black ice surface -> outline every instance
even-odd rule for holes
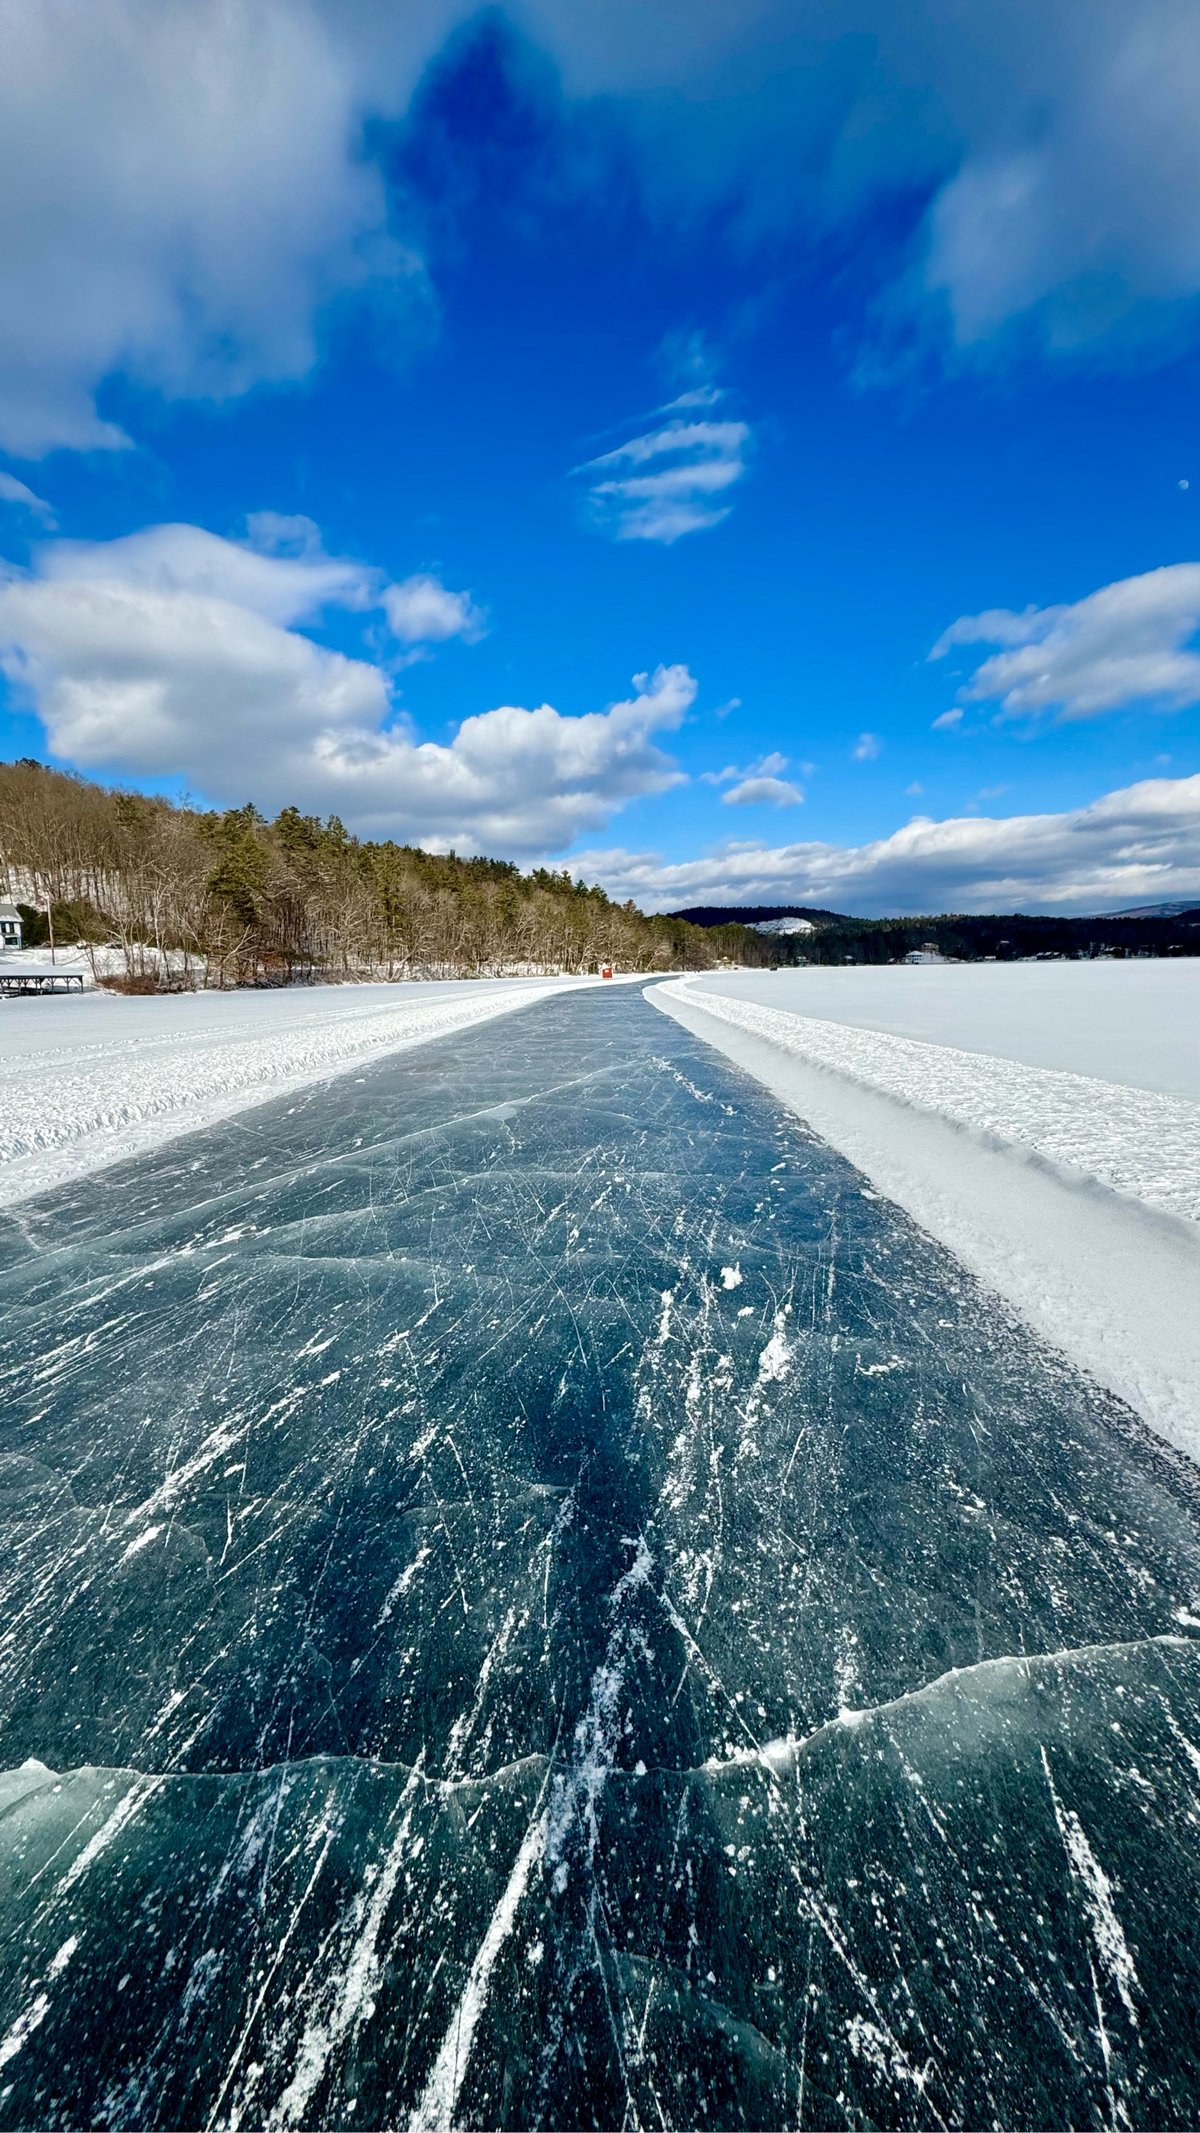
[[[0,2124],[16,2126],[1176,2126],[1200,2121],[1200,1528],[1187,1483],[1122,1410],[1050,1353],[801,1123],[640,996],[626,991],[559,998],[277,1103],[11,1213],[0,1224],[2,1686]]]

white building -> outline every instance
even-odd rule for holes
[[[21,949],[23,942],[23,931],[22,920],[15,904],[8,901],[0,901],[0,951]]]

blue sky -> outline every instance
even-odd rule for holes
[[[770,0],[533,5],[478,14],[445,0],[407,11],[262,0],[71,0],[56,27],[36,0],[17,0],[16,62],[0,92],[0,180],[22,209],[0,241],[8,300],[0,334],[0,747],[163,791],[336,813],[361,832],[575,867],[649,906],[800,900],[847,909],[1094,908],[1200,892],[1200,442],[1196,412],[1200,279],[1200,41],[1191,4],[1071,5],[914,0],[912,8]]]

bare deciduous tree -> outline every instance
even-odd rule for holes
[[[771,959],[762,939],[743,927],[702,929],[611,902],[604,892],[542,867],[525,876],[507,862],[426,853],[417,848],[355,839],[335,816],[324,822],[287,807],[269,824],[250,806],[218,813],[119,790],[23,761],[0,766],[0,855],[9,894],[33,907],[51,940],[87,942],[97,971],[112,971],[129,985],[198,984],[221,987],[312,979],[398,978],[586,971],[608,964],[629,970],[703,968],[730,957],[761,964]]]

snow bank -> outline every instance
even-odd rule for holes
[[[814,967],[789,971],[704,974],[703,990],[798,1014],[1015,1060],[1023,1063],[1200,1100],[1200,957],[1179,959],[897,967]]]
[[[8,1001],[0,1005],[0,1204],[5,1206],[352,1066],[513,1011],[561,990],[600,982],[573,978],[308,988],[268,993],[205,993],[124,998],[104,994]]]
[[[728,980],[718,991],[699,981],[706,1012],[777,1045],[808,1064],[842,1074],[901,1103],[928,1110],[961,1126],[1022,1146],[1166,1212],[1200,1220],[1200,1103],[1077,1073],[1027,1065],[1014,1056],[1005,1058],[822,1019],[795,1007],[731,994]],[[1009,1045],[1019,1041],[1015,1022],[1009,1021]]]
[[[653,989],[651,999],[763,1081],[1039,1331],[1127,1402],[1166,1440],[1200,1461],[1200,1235],[1199,1214],[1200,1104],[954,1047],[898,1039],[761,1004],[747,993],[775,985],[775,999],[795,997],[787,980],[678,981]],[[1010,987],[1009,1050],[1041,1044],[1042,978],[1052,966],[1031,966],[1025,1031]],[[1154,1050],[1154,1029],[1143,1025],[1139,1038],[1148,1057]],[[880,1018],[889,1012],[891,996],[881,991]],[[944,983],[961,973],[935,972]],[[891,978],[891,971],[854,976]]]

